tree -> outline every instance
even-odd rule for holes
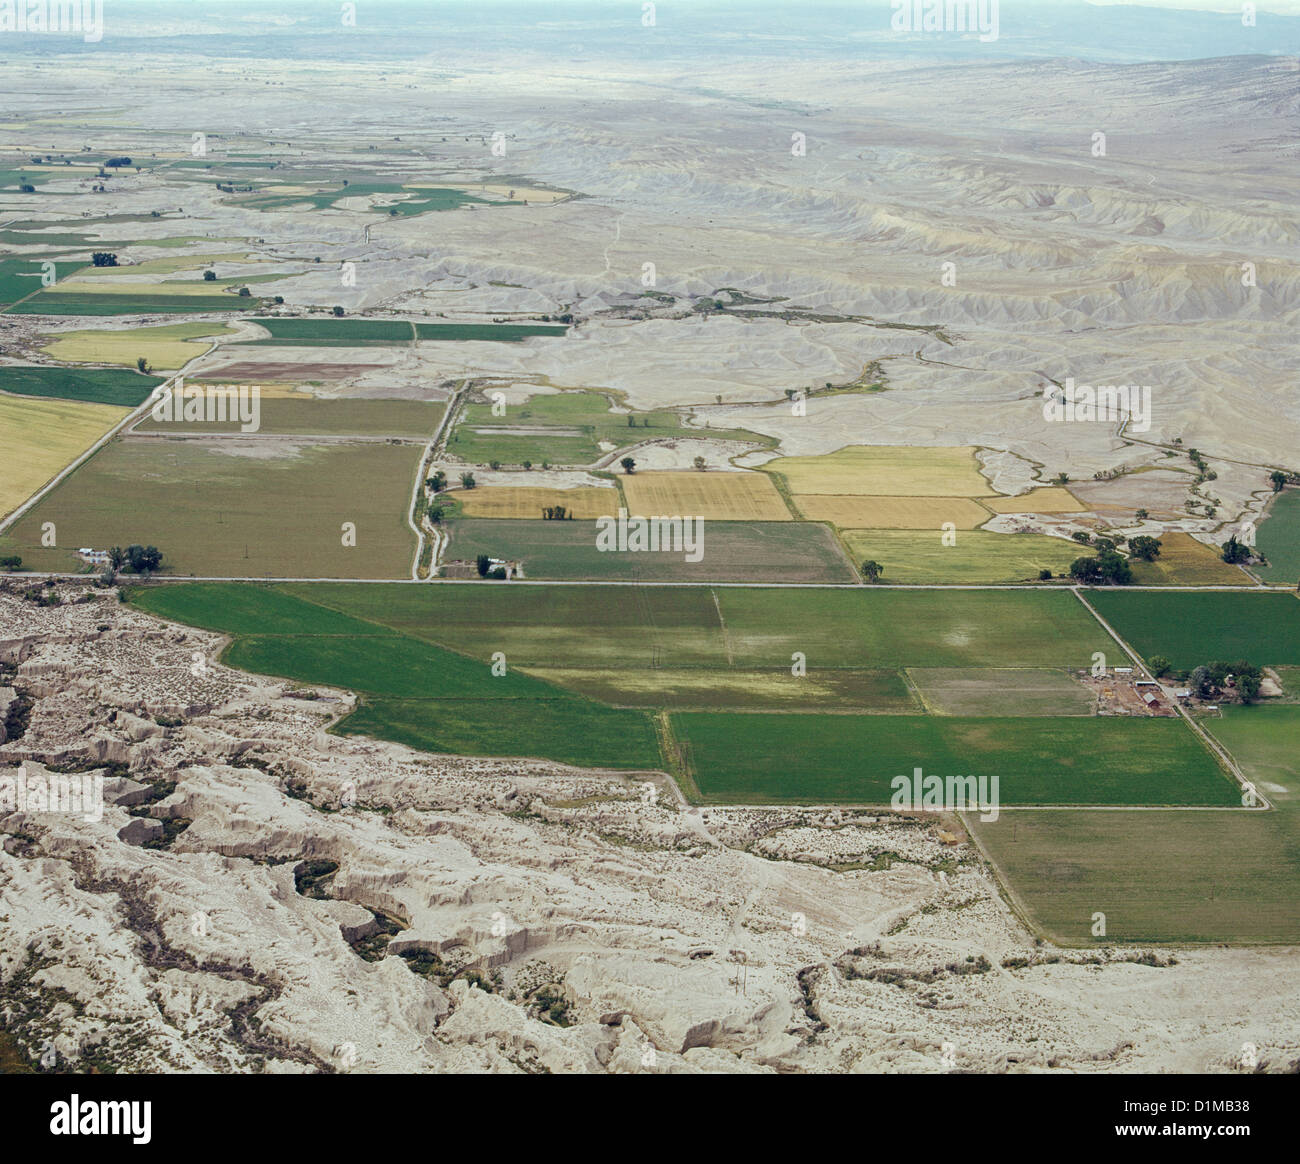
[[[1069,567],[1069,573],[1072,578],[1079,582],[1092,584],[1101,580],[1101,573],[1099,559],[1092,557],[1081,557],[1074,560]]]
[[[702,471],[706,468],[706,462],[704,456],[696,456],[693,462],[695,470]]]
[[[501,462],[498,460],[493,460],[489,462],[489,466],[493,471],[499,470],[501,466]]]
[[[1153,561],[1160,555],[1161,543],[1158,538],[1144,535],[1140,535],[1131,539],[1129,543],[1129,549],[1132,557],[1148,561]]]
[[[863,562],[861,568],[861,572],[866,580],[873,583],[877,581],[883,573],[883,565],[872,558]]]
[[[526,460],[522,462],[522,466],[525,471],[530,471],[532,467],[532,463],[530,460]]]
[[[1087,545],[1091,544],[1091,535],[1086,531],[1078,530],[1071,533],[1071,538],[1080,544]]]
[[[1039,580],[1050,580],[1052,577],[1052,572],[1050,568],[1041,568],[1038,575]]]
[[[27,183],[25,183],[20,185],[20,192],[25,193],[35,193],[36,189],[34,185]]]
[[[1148,510],[1144,508],[1138,508],[1135,512],[1135,517],[1140,520],[1146,520],[1149,515]]]
[[[13,555],[9,555],[4,557],[0,557],[0,567],[8,572],[12,572],[21,569],[22,565],[22,560],[21,556]]]
[[[446,476],[445,472],[441,470],[437,470],[425,482],[426,486],[434,493],[440,492],[445,486],[446,480]]]
[[[632,475],[634,471],[636,463],[633,457],[628,456],[623,458],[620,463],[624,469],[626,474]]]
[[[211,270],[206,270],[203,275],[203,279],[210,282],[216,280],[216,272]]]
[[[1275,493],[1282,491],[1288,480],[1287,475],[1283,472],[1275,470],[1270,475],[1270,480]]]
[[[1069,483],[1070,479],[1069,475],[1063,472],[1056,475],[1052,480],[1053,485],[1054,484],[1063,486]]]
[[[477,571],[480,577],[487,577],[491,566],[491,562],[490,557],[486,554],[478,554],[476,561]]]
[[[336,317],[342,317],[345,313],[344,308],[336,304],[332,309],[332,314]]]
[[[460,475],[460,481],[463,488],[468,489],[472,489],[476,487],[476,481],[472,472],[465,472]]]
[[[115,267],[119,265],[116,253],[102,252],[92,252],[92,264],[97,267]]]
[[[1231,564],[1237,564],[1249,561],[1251,554],[1250,548],[1238,540],[1234,534],[1230,536],[1229,540],[1223,544],[1221,557],[1224,561]]]
[[[1243,702],[1248,704],[1253,702],[1258,695],[1262,681],[1262,675],[1258,672],[1258,668],[1253,668],[1243,673],[1238,673],[1235,678],[1236,688]]]
[[[1213,698],[1217,688],[1212,679],[1209,669],[1205,665],[1200,665],[1193,670],[1189,679],[1189,685],[1198,697],[1204,699]]]
[[[137,358],[136,365],[139,372],[146,374],[151,370],[146,357],[141,356]]]
[[[250,289],[246,286],[239,288],[238,295],[241,297],[251,297],[251,293]]]
[[[108,552],[108,559],[110,564],[114,570],[120,570],[127,562],[127,553],[121,546],[113,546]]]
[[[436,503],[430,503],[427,509],[427,514],[429,519],[432,524],[437,525],[441,524],[445,511],[443,505]]]
[[[1102,579],[1109,584],[1125,585],[1131,583],[1133,579],[1132,571],[1127,560],[1121,555],[1112,550],[1104,550],[1097,556]]]
[[[1170,670],[1172,665],[1169,659],[1161,655],[1155,655],[1150,658],[1149,662],[1151,673],[1158,678],[1163,676]]]
[[[126,548],[127,561],[132,571],[142,574],[155,571],[159,568],[163,555],[155,546],[143,547],[136,544]]]

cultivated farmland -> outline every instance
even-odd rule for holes
[[[658,581],[770,581],[850,584],[856,577],[827,528],[817,525],[788,522],[705,522],[702,560],[688,563],[683,552],[603,552],[597,548],[595,522],[463,518],[452,523],[450,545],[443,559],[473,561],[481,554],[522,563],[526,577],[540,579],[602,579]]]
[[[213,344],[204,341],[212,337],[231,334],[234,330],[220,323],[192,322],[115,330],[82,330],[56,333],[43,350],[52,358],[65,361],[111,364],[134,367],[139,357],[145,357],[152,368],[177,369],[210,349]]]
[[[1294,587],[1300,579],[1300,490],[1291,489],[1274,498],[1269,507],[1266,519],[1259,524],[1257,537],[1258,547],[1267,557],[1269,566],[1252,567],[1266,582]]]
[[[135,601],[158,614],[237,634],[223,658],[232,665],[301,682],[347,687],[363,696],[357,711],[337,725],[340,732],[374,734],[429,751],[476,754],[536,756],[580,765],[625,768],[654,768],[660,764],[653,724],[645,713],[606,707],[510,669],[503,675],[493,675],[491,657],[461,655],[373,623],[330,612],[286,593],[250,588],[233,607],[225,602],[226,588],[173,586],[136,592]],[[250,634],[260,622],[277,633]]]
[[[849,446],[831,454],[813,457],[785,457],[768,462],[763,469],[784,476],[792,494],[887,496],[969,497],[989,493],[988,481],[980,474],[973,447]]]
[[[484,464],[498,461],[507,464],[592,464],[605,452],[651,439],[700,437],[707,431],[687,427],[678,413],[671,410],[613,412],[610,396],[589,390],[536,394],[520,404],[507,406],[503,413],[490,404],[470,402],[463,410],[449,443],[447,451],[466,463]],[[744,440],[763,445],[771,441],[742,430],[707,430],[710,439]]]
[[[260,432],[268,434],[303,435],[354,435],[413,439],[430,437],[439,425],[445,407],[442,403],[391,399],[314,398],[304,393],[291,395],[263,392],[260,398]],[[239,431],[239,419],[209,422],[157,421],[148,413],[135,427],[135,431],[171,434],[234,433]]]
[[[418,444],[393,445],[385,443],[310,445],[283,441],[272,447],[266,440],[175,441],[127,437],[108,446],[68,478],[10,530],[10,540],[29,565],[62,570],[77,566],[73,548],[153,543],[165,552],[165,568],[173,573],[217,576],[400,577],[409,573],[415,542],[405,519],[422,450]],[[56,523],[59,549],[40,547],[40,525],[47,520]],[[344,522],[356,524],[356,546],[343,545]]]
[[[23,502],[128,414],[128,410],[107,405],[34,397],[0,395],[0,513],[7,514]],[[22,555],[29,567],[36,556],[23,550]],[[40,542],[39,527],[34,527],[32,540],[35,545]]]
[[[515,342],[536,336],[561,337],[568,331],[566,325],[536,324],[416,323],[406,320],[341,319],[327,318],[259,318],[250,319],[269,333],[269,338],[250,341],[248,346],[264,346],[357,347],[375,345],[387,346],[422,341],[468,341]]]
[[[734,521],[777,522],[791,520],[788,509],[768,476],[751,472],[687,472],[640,472],[623,478],[622,485],[629,513],[635,515],[685,515],[702,517],[710,521]]]
[[[883,581],[895,583],[990,583],[1023,581],[1037,578],[1043,568],[1061,575],[1083,551],[1077,544],[1058,538],[1034,534],[1005,534],[982,531],[957,532],[954,545],[945,545],[937,528],[932,530],[847,530],[842,535],[855,563],[874,558],[884,566]]]
[[[827,522],[842,529],[859,530],[867,529],[938,530],[949,521],[959,530],[972,530],[990,520],[990,513],[974,500],[960,497],[880,497],[803,494],[795,496],[794,501],[802,515],[809,520]]]
[[[1007,668],[985,669],[909,667],[906,672],[927,709],[937,714],[959,716],[1064,716],[1093,714],[1097,698],[1089,689],[1066,671],[1040,668]]]
[[[141,374],[134,370],[75,368],[41,365],[0,367],[0,388],[5,392],[26,396],[55,398],[105,404],[128,408],[135,408],[146,399],[154,387],[163,382],[161,378]]]
[[[1204,746],[1181,720],[1134,718],[953,718],[924,716],[702,713],[688,712],[671,716],[675,735],[685,749],[685,763],[705,800],[717,803],[889,803],[892,777],[911,774],[916,766],[939,777],[999,774],[1001,805],[1070,804],[1239,805],[1239,793]]]
[[[1176,592],[1165,594],[1147,591],[1098,590],[1087,593],[1090,602],[1127,642],[1149,660],[1155,654],[1168,658],[1175,670],[1187,670],[1215,660],[1231,661],[1243,658],[1260,665],[1300,665],[1300,600],[1290,593],[1240,592]]]
[[[575,520],[591,519],[615,513],[620,503],[619,491],[615,488],[592,487],[560,488],[540,486],[501,486],[493,485],[467,489],[456,489],[445,494],[447,499],[458,503],[465,517],[481,518],[542,519],[544,508],[563,506]]]
[[[1142,585],[1218,586],[1227,585],[1253,586],[1251,578],[1237,566],[1226,563],[1216,550],[1182,531],[1165,532],[1160,535],[1161,549],[1159,557],[1153,562],[1136,559],[1130,559],[1135,584]]]

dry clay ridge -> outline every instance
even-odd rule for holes
[[[103,767],[109,804],[99,822],[53,813],[1,817],[0,899],[3,903],[0,1008],[22,1054],[53,1048],[62,1065],[131,1071],[278,1071],[850,1072],[1238,1070],[1243,1040],[1257,1043],[1263,1070],[1294,1070],[1300,1055],[1300,1009],[1288,950],[1052,951],[1038,946],[1001,900],[986,868],[955,823],[838,810],[691,810],[680,806],[655,773],[615,776],[533,761],[427,756],[396,745],[325,734],[352,695],[249,676],[212,662],[222,639],[159,621],[117,601],[114,592],[60,585],[64,606],[40,608],[11,589],[0,590],[0,661],[33,703],[26,732],[0,746],[0,765],[23,764],[29,773]],[[898,855],[890,869],[833,871],[887,852]]]

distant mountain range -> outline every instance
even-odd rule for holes
[[[1177,60],[1253,54],[1300,54],[1300,17],[1259,12],[1256,27],[1244,27],[1240,11],[1225,14],[1163,8],[1089,4],[1071,0],[998,0],[996,40],[972,33],[895,31],[891,0],[660,0],[652,6],[636,0],[362,0],[355,5],[355,23],[345,24],[346,4],[301,0],[107,0],[102,41],[86,44],[78,35],[38,35],[0,30],[0,55],[142,50],[217,56],[386,60],[429,58],[449,61],[514,54],[553,57],[558,64],[600,60],[688,63],[693,57],[777,57],[803,59],[859,53],[866,59],[1022,59],[1067,57],[1110,63]],[[988,29],[993,0],[976,0]]]

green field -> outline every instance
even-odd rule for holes
[[[995,823],[981,823],[970,813],[966,819],[1031,919],[1053,942],[1079,946],[1111,946],[1155,942],[1295,943],[1300,940],[1300,884],[1295,861],[1298,841],[1292,829],[1287,841],[1269,815],[1252,812],[1112,812],[1029,811],[1008,813]],[[1106,933],[1096,937],[1091,933],[1096,912],[1105,913]]]
[[[1125,717],[961,718],[926,716],[707,713],[687,712],[671,716],[674,733],[686,751],[686,764],[704,799],[714,803],[890,803],[892,778],[920,767],[926,774],[999,777],[1001,805],[1067,804],[1090,805],[1239,805],[1239,793],[1211,755],[1181,720]]]
[[[805,655],[809,678],[830,670],[891,670],[922,665],[973,669],[998,666],[1087,668],[1095,651],[1115,651],[1115,644],[1071,593],[1060,591],[896,591],[865,588],[797,591],[754,588],[716,588],[527,586],[488,582],[453,586],[288,585],[287,591],[358,617],[379,618],[388,626],[461,650],[489,641],[521,667],[589,667],[599,671],[702,668],[712,671],[790,668],[794,651]]]
[[[805,653],[810,671],[823,667],[1026,667],[1087,668],[1093,652],[1115,650],[1115,643],[1071,594],[1061,591],[961,591],[939,592],[882,590],[865,587],[855,590],[813,590],[802,592],[750,589],[719,590],[729,648],[738,665],[770,665],[789,658],[792,651]]]
[[[357,711],[337,725],[340,733],[376,735],[431,752],[510,756],[525,754],[579,765],[635,769],[660,767],[654,725],[645,713],[609,708],[569,693],[508,667],[505,675],[492,675],[490,651],[472,656],[443,649],[377,624],[329,611],[294,596],[264,587],[200,584],[139,589],[131,596],[138,605],[159,615],[235,635],[222,660],[233,666],[298,682],[345,687],[362,696]]]
[[[83,546],[105,549],[113,545],[154,544],[164,551],[167,572],[202,576],[397,577],[408,576],[416,542],[405,520],[423,447],[387,443],[299,445],[271,452],[264,441],[255,448],[232,440],[196,441],[124,438],[109,445],[61,483],[0,539],[0,545],[21,555],[29,568],[68,570],[80,565],[72,551]],[[41,547],[41,524],[55,522],[59,549]],[[356,546],[342,545],[342,522],[356,523]]]
[[[0,308],[6,308],[29,295],[43,291],[44,285],[42,281],[43,261],[34,257],[0,259]],[[52,263],[55,279],[62,279],[72,272],[84,266],[83,262],[60,261]]]
[[[1257,534],[1257,547],[1268,558],[1269,566],[1253,568],[1266,582],[1294,587],[1300,579],[1300,490],[1288,489],[1272,500],[1266,519],[1259,524]]]
[[[427,439],[432,436],[441,420],[445,407],[442,403],[394,399],[334,399],[297,396],[264,395],[260,400],[259,432],[295,435],[329,435],[384,436]],[[237,433],[240,427],[238,419],[221,422],[171,422],[155,420],[147,414],[135,429],[140,432],[191,433]]]
[[[1275,808],[1276,812],[1144,813],[1017,812],[989,825],[966,817],[1032,918],[1054,940],[1077,945],[1110,945],[1138,942],[1300,943],[1300,706],[1225,706],[1222,719],[1205,721]],[[1091,935],[1093,912],[1106,913],[1106,936]]]
[[[54,366],[18,366],[0,366],[0,390],[17,395],[50,397],[135,408],[145,400],[156,385],[163,383],[161,378],[125,369],[85,369]]]
[[[1270,592],[1183,592],[1166,594],[1108,589],[1087,592],[1089,600],[1122,638],[1149,660],[1154,654],[1167,657],[1175,670],[1187,670],[1211,661],[1244,659],[1260,665],[1300,665],[1300,601],[1293,594]]]
[[[939,528],[931,531],[893,530],[845,530],[842,535],[855,564],[871,558],[884,565],[882,580],[889,583],[987,583],[1016,582],[1035,579],[1043,568],[1062,575],[1081,552],[1079,545],[1059,538],[1035,534],[1006,534],[983,531],[956,531],[954,545],[944,545]]]
[[[526,578],[564,580],[721,581],[851,583],[857,577],[843,557],[832,534],[824,526],[789,522],[705,522],[702,561],[686,563],[683,553],[653,552],[603,552],[597,549],[595,521],[549,521],[530,519],[458,519],[451,524],[451,542],[444,559],[474,561],[479,553],[522,563]]]
[[[83,248],[90,248],[96,245],[88,235],[73,233],[61,233],[55,232],[43,233],[31,230],[5,229],[0,231],[0,245],[13,246],[39,246]],[[28,223],[28,227],[39,225]]]
[[[297,346],[330,347],[389,346],[423,340],[514,342],[533,336],[563,336],[567,330],[565,325],[525,324],[415,323],[405,320],[338,319],[329,318],[254,318],[250,320],[270,332],[270,338],[250,341],[247,346]]]
[[[254,310],[262,305],[260,299],[229,294],[204,296],[170,294],[163,292],[143,292],[132,294],[103,294],[47,290],[8,309],[10,314],[81,316],[112,316],[136,314],[200,314],[213,312]]]
[[[254,317],[247,321],[258,325],[270,333],[270,339],[250,341],[249,346],[287,345],[300,346],[343,346],[392,345],[412,342],[414,337],[413,324],[404,320],[377,320],[302,318],[276,318]]]
[[[506,406],[502,415],[494,414],[491,403],[468,403],[461,412],[447,446],[448,453],[470,464],[488,464],[494,461],[512,465],[524,464],[587,465],[602,457],[601,441],[616,447],[665,437],[701,437],[707,430],[688,427],[677,412],[664,410],[613,412],[611,397],[588,390],[533,395],[522,403]],[[739,429],[709,429],[706,434],[712,439],[746,441],[761,445],[772,445],[770,438]]]
[[[428,323],[418,322],[414,324],[417,341],[469,341],[514,342],[533,337],[559,337],[567,334],[568,326],[563,324],[533,323],[489,324],[455,323]]]

